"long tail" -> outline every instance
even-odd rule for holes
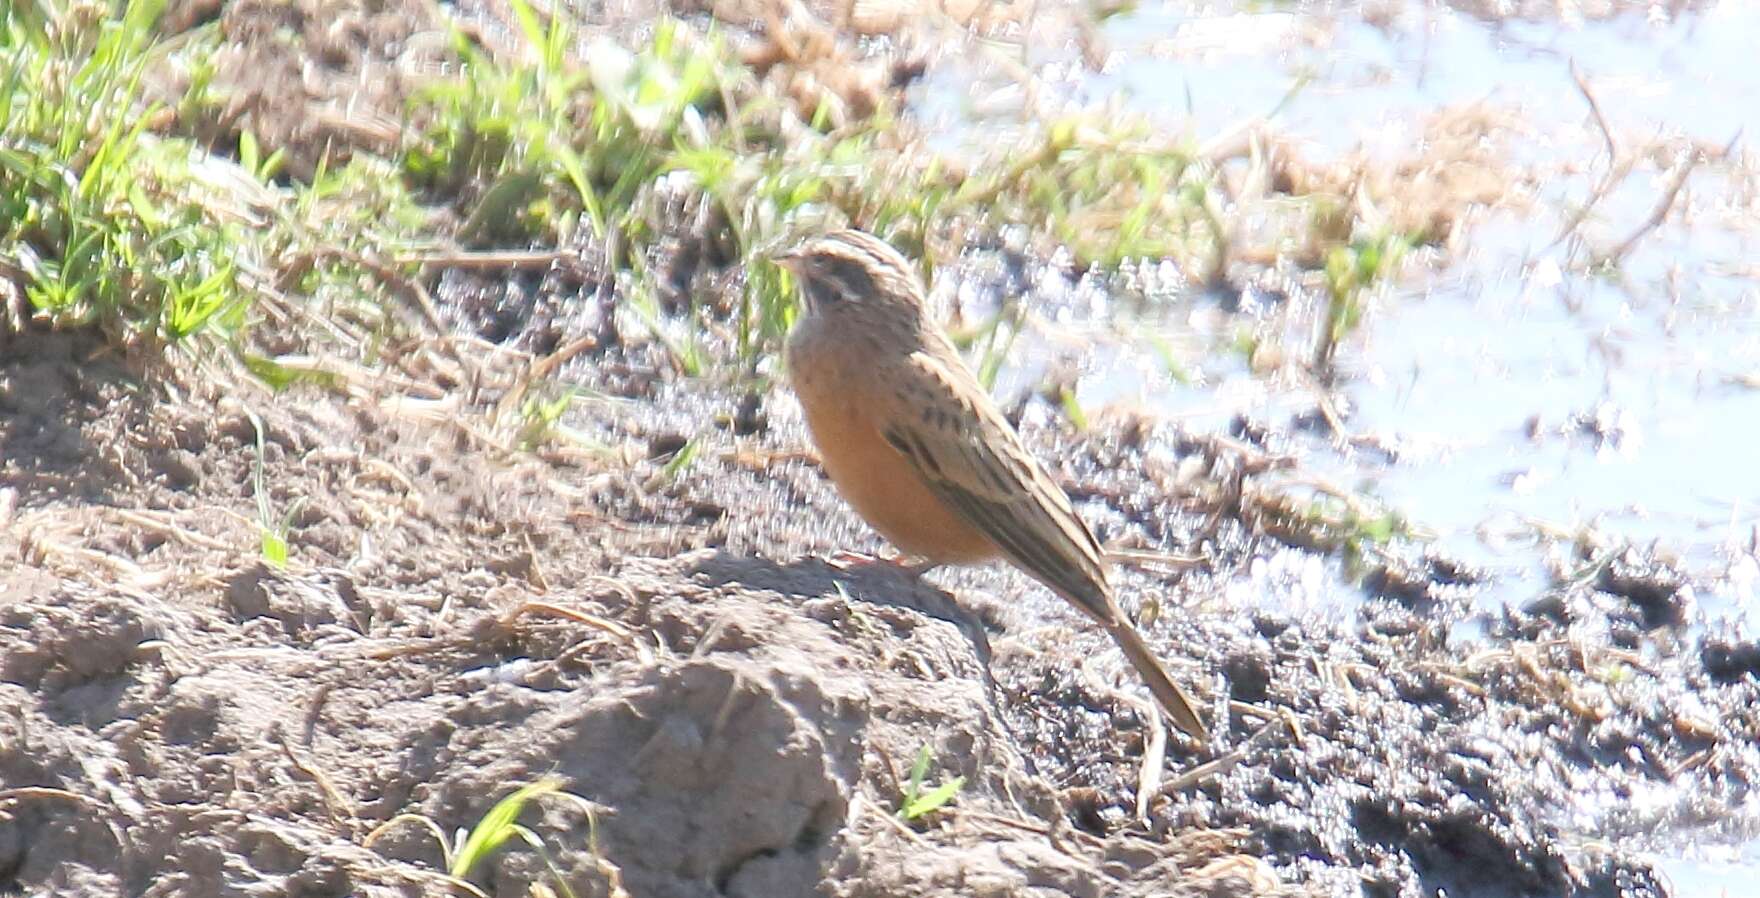
[[[1195,709],[1193,702],[1184,691],[1172,678],[1160,661],[1130,623],[1121,620],[1104,626],[1177,727],[1184,732],[1202,742],[1208,739],[1207,729]]]

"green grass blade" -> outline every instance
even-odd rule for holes
[[[529,800],[560,791],[560,782],[547,778],[523,787],[495,804],[469,833],[464,844],[455,855],[449,874],[463,880],[482,861],[492,854],[508,839],[518,834],[519,827],[516,821]]]

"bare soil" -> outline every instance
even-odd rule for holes
[[[787,392],[731,393],[662,375],[630,379],[641,353],[613,350],[579,363],[579,377],[636,398],[589,403],[574,424],[631,453],[523,455],[488,446],[461,424],[412,420],[392,394],[270,393],[241,382],[222,395],[180,395],[73,335],[28,335],[0,353],[0,558],[0,691],[0,886],[30,894],[435,894],[442,857],[429,831],[399,814],[466,829],[511,788],[552,773],[597,811],[554,803],[531,821],[577,893],[651,895],[1424,895],[1664,895],[1666,887],[1615,839],[1590,845],[1584,815],[1610,838],[1688,821],[1740,820],[1760,724],[1754,644],[1686,633],[1679,575],[1633,552],[1600,577],[1489,622],[1480,640],[1450,639],[1449,624],[1467,617],[1436,564],[1424,568],[1431,590],[1370,603],[1357,622],[1232,611],[1222,588],[1242,570],[1304,554],[1251,525],[1244,503],[1184,486],[1161,466],[1179,456],[1205,460],[1206,484],[1225,478],[1230,449],[1164,425],[1119,420],[1077,441],[1027,412],[1022,428],[1052,458],[1107,541],[1202,558],[1184,572],[1122,571],[1128,595],[1162,597],[1151,641],[1210,698],[1237,701],[1208,750],[1172,741],[1140,807],[1148,703],[1108,645],[1030,583],[1007,570],[963,570],[914,582],[886,568],[841,570],[821,560],[840,548],[878,549],[815,470]],[[912,825],[895,818],[908,768],[925,745],[935,758],[930,779],[968,778],[950,808]],[[546,874],[537,854],[506,849],[475,877],[489,894],[526,895]],[[272,521],[287,520],[293,560],[284,572],[259,560],[258,484]],[[686,437],[701,441],[700,460],[669,480],[661,467]],[[1667,799],[1623,808],[1619,797],[1645,789]]]
[[[984,633],[940,591],[882,574],[849,577],[810,557],[779,561],[726,551],[704,536],[728,511],[711,499],[651,492],[652,465],[594,472],[484,456],[443,428],[399,425],[377,410],[322,396],[272,398],[243,386],[223,399],[168,402],[87,358],[94,348],[76,335],[15,341],[3,364],[5,557],[15,561],[0,581],[0,686],[12,711],[0,725],[0,884],[32,894],[427,894],[439,889],[440,854],[424,828],[404,824],[366,845],[370,831],[399,814],[424,813],[447,831],[470,825],[511,787],[551,773],[598,806],[596,823],[560,805],[535,822],[579,894],[607,894],[613,880],[634,895],[1112,894],[1119,890],[1196,892],[1193,882],[1231,881],[1226,870],[1192,881],[1179,872],[1237,855],[1238,834],[1176,839],[1086,835],[1061,818],[1059,797],[1001,714]],[[924,744],[935,753],[935,778],[969,777],[952,811],[920,834],[892,818],[907,769]],[[257,483],[273,509],[292,509],[293,565],[277,572],[256,558]],[[522,894],[545,873],[534,854],[505,851],[478,880],[490,894]],[[829,502],[815,474],[796,461],[793,474],[815,503]],[[255,415],[264,430],[260,482]]]

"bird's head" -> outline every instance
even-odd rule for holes
[[[924,303],[922,286],[907,260],[887,242],[859,230],[846,229],[808,239],[772,259],[795,276],[803,301],[805,316],[907,317],[914,322],[923,315]]]

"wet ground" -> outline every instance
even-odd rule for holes
[[[1425,273],[1385,295],[1346,363],[1348,374],[1333,400],[1349,411],[1350,437],[1391,451],[1349,451],[1329,463],[1331,433],[1311,443],[1310,463],[1367,489],[1439,531],[1440,544],[1483,563],[1510,565],[1494,605],[1519,598],[1545,582],[1527,547],[1503,552],[1494,543],[1523,540],[1534,519],[1567,528],[1592,521],[1601,532],[1633,540],[1663,539],[1731,589],[1710,599],[1717,614],[1739,613],[1753,599],[1753,559],[1741,551],[1754,529],[1756,489],[1740,473],[1757,427],[1753,372],[1760,369],[1760,297],[1746,253],[1754,172],[1740,136],[1752,130],[1741,59],[1760,27],[1760,12],[1744,4],[1646,5],[1489,16],[1472,5],[1383,4],[1375,14],[1320,5],[1276,9],[1171,3],[1115,16],[1103,27],[1111,62],[1101,74],[1069,67],[1075,56],[1048,54],[1049,108],[1065,102],[1111,102],[1203,137],[1262,114],[1310,160],[1408,159],[1439,139],[1437,121],[1473,122],[1482,140],[1497,147],[1511,191],[1479,210]],[[1077,385],[1086,402],[1133,401],[1191,423],[1215,427],[1242,413],[1281,423],[1312,412],[1300,389],[1263,377],[1224,350],[1238,322],[1201,300],[1142,323],[1150,335],[1189,354],[1186,384],[1143,375],[1161,368],[1140,332],[1113,341]],[[959,113],[946,105],[950,84],[929,82],[918,99],[955,144],[970,129],[1018,115],[1018,107]],[[1692,152],[1723,154],[1695,161],[1664,222],[1646,226]],[[1314,308],[1273,309],[1266,316],[1311,325]],[[1619,249],[1617,269],[1599,263]]]
[[[1486,573],[1472,590],[1472,608],[1493,618],[1578,575],[1566,545],[1582,538],[1648,546],[1678,568],[1692,600],[1683,612],[1690,627],[1750,631],[1758,577],[1755,479],[1747,475],[1760,414],[1752,373],[1760,368],[1760,295],[1750,260],[1754,168],[1741,136],[1752,132],[1743,59],[1760,29],[1760,13],[1747,4],[1505,5],[1382,4],[1373,8],[1169,3],[1127,11],[1102,27],[1110,62],[1100,73],[1075,64],[1076,54],[1047,52],[1038,62],[1047,94],[1033,109],[1099,101],[1205,137],[1262,114],[1309,160],[1409,159],[1437,140],[1438,121],[1474,121],[1505,164],[1511,190],[1479,210],[1426,270],[1383,296],[1327,401],[1344,410],[1345,431],[1305,426],[1316,415],[1311,384],[1269,378],[1226,350],[1239,321],[1216,313],[1233,299],[1200,300],[1119,328],[1115,315],[1095,330],[1098,352],[1075,383],[1084,404],[1127,401],[1196,428],[1222,428],[1243,415],[1290,435],[1307,471],[1388,503],[1435,533],[1431,546]],[[1747,837],[1688,826],[1657,836],[1656,856],[1684,894],[1740,894],[1755,870]],[[920,87],[917,100],[956,148],[968,134],[1020,119],[1023,107],[997,74],[995,102],[951,106],[953,79],[991,72],[982,64],[957,67]],[[1307,580],[1306,597],[1348,615],[1360,601],[1350,583],[1324,576]],[[1319,311],[1298,297],[1294,307],[1260,306],[1262,329],[1285,332],[1311,326]],[[1170,380],[1161,361],[1169,344],[1188,354],[1182,377]],[[1451,631],[1457,638],[1496,633],[1478,621]],[[1235,595],[1265,597],[1243,579]],[[1265,605],[1288,608],[1288,598],[1272,592]]]
[[[1674,214],[1621,257],[1618,273],[1585,265],[1643,224],[1688,137],[1722,147],[1742,124],[1702,99],[1705,79],[1734,77],[1714,48],[1760,31],[1738,7],[1610,9],[1583,22],[1394,3],[1388,17],[1336,10],[1139,9],[1101,23],[1105,70],[1070,68],[1075,51],[1044,50],[1042,103],[1115,95],[1201,134],[1268,111],[1305,78],[1273,124],[1317,159],[1365,152],[1410,159],[1415,135],[1467,134],[1496,151],[1470,161],[1515,186],[1463,215],[1448,243],[1414,262],[1346,344],[1333,389],[1233,351],[1240,328],[1297,341],[1318,314],[1311,291],[1122,290],[999,239],[942,268],[935,290],[977,314],[1016,293],[1037,313],[997,391],[1104,541],[1141,559],[1118,567],[1121,592],[1174,672],[1202,695],[1219,737],[1204,749],[1146,728],[1140,689],[1103,638],[1029,580],[1001,568],[935,572],[924,581],[827,565],[834,551],[882,549],[819,475],[787,389],[757,379],[680,377],[588,249],[545,273],[439,272],[433,286],[442,317],[456,330],[531,353],[594,336],[560,376],[584,389],[565,420],[575,437],[532,455],[476,425],[519,378],[519,356],[473,353],[475,390],[428,391],[453,368],[411,356],[400,377],[276,395],[248,382],[172,397],[77,335],[0,343],[0,557],[17,560],[0,584],[0,735],[0,890],[60,894],[434,894],[441,853],[409,813],[466,828],[510,789],[552,771],[595,809],[553,805],[529,819],[578,895],[653,895],[1741,895],[1754,869],[1760,646],[1744,617],[1756,580],[1751,463],[1756,309],[1740,256],[1746,157],[1699,162]],[[1607,172],[1606,144],[1563,58],[1572,52],[1634,166],[1569,239],[1548,245]],[[911,762],[928,746],[934,779],[968,778],[949,809],[909,825],[894,817]],[[956,148],[971,121],[943,119],[952,77],[977,53],[944,57],[910,96]],[[490,895],[532,895],[546,868],[535,853],[508,849],[474,879]],[[1366,545],[1357,525],[1315,512],[1317,494],[1336,517],[1394,510],[1436,532]],[[289,571],[258,561],[261,508],[288,522]],[[1038,387],[1066,377],[1088,411],[1084,432]],[[704,264],[684,220],[660,264]],[[1010,116],[1008,95],[961,116]],[[1466,127],[1445,107],[1489,103]],[[1489,81],[1492,59],[1530,81]]]

